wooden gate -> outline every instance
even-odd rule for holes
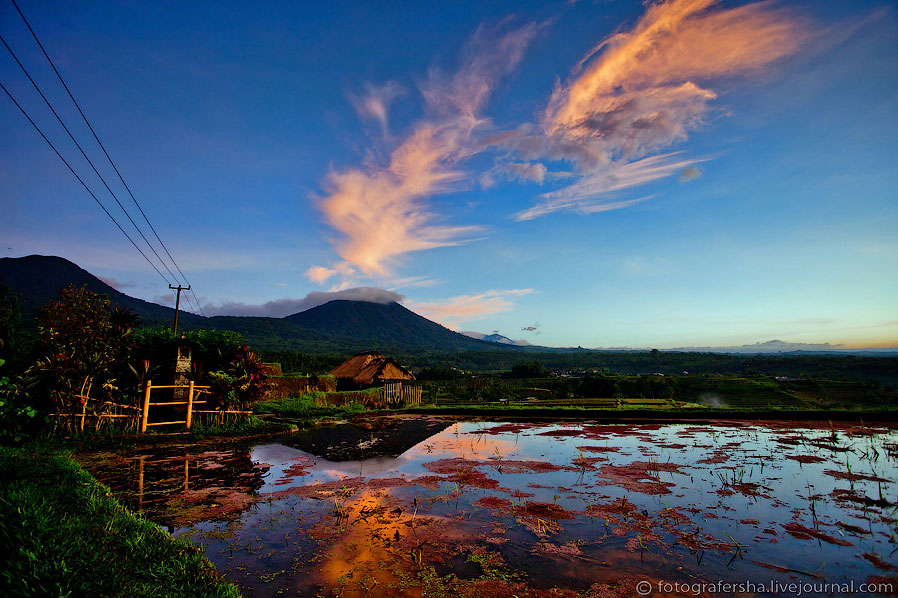
[[[145,433],[148,426],[170,425],[177,424],[185,424],[187,429],[190,429],[192,422],[192,416],[194,412],[193,406],[197,404],[205,404],[206,401],[194,401],[195,391],[206,391],[210,386],[196,386],[192,380],[188,385],[164,385],[154,386],[148,381],[146,386],[141,421],[140,433]],[[170,406],[181,405],[187,405],[186,420],[180,421],[156,422],[148,423],[149,409],[152,406],[164,406],[166,405]],[[151,394],[152,389],[182,389],[184,388],[188,389],[186,401],[180,401],[150,402]]]
[[[401,381],[396,381],[392,382],[385,382],[383,388],[383,403],[387,404],[399,402],[403,402],[407,405],[416,405],[420,404],[423,388],[419,385],[406,384]]]

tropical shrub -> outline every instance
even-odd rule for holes
[[[211,387],[210,391],[217,405],[222,408],[239,408],[243,409],[263,399],[270,385],[262,363],[256,354],[251,351],[245,345],[238,348],[225,371],[212,371],[207,374],[208,383]]]
[[[131,334],[138,318],[127,309],[118,306],[111,310],[109,299],[82,287],[72,285],[60,292],[58,298],[49,302],[41,309],[37,323],[38,336],[37,359],[23,374],[23,385],[35,408],[48,413],[98,413],[104,403],[122,401],[122,382],[126,377],[126,363],[132,347]]]
[[[0,374],[0,443],[7,444],[11,443],[18,444],[35,433],[40,426],[37,410],[27,403],[23,394],[18,392],[16,386],[10,383],[8,376]],[[4,366],[5,360],[0,358],[0,369]]]

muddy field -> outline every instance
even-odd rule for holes
[[[77,458],[124,502],[172,531],[201,545],[222,574],[243,587],[247,596],[510,596],[755,595],[840,595],[867,590],[894,596],[898,589],[898,432],[891,427],[719,422],[646,424],[461,422],[431,417],[398,417],[322,427],[267,442],[168,446],[140,451],[81,454]]]

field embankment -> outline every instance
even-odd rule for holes
[[[187,542],[176,540],[156,524],[131,512],[116,501],[108,489],[66,455],[58,451],[44,452],[2,447],[0,451],[0,544],[0,596],[93,596],[240,597],[239,589],[219,577],[214,567],[197,547]]]

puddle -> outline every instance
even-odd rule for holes
[[[751,583],[754,595],[784,594],[788,583],[802,584],[802,595],[842,595],[847,586],[833,584],[891,583],[898,590],[898,433],[891,428],[759,423],[672,424],[532,423],[453,421],[430,417],[398,417],[316,428],[270,442],[179,445],[137,451],[82,454],[77,458],[124,502],[172,531],[201,545],[220,573],[254,596],[628,596],[647,581],[656,595],[732,594],[697,583]]]

